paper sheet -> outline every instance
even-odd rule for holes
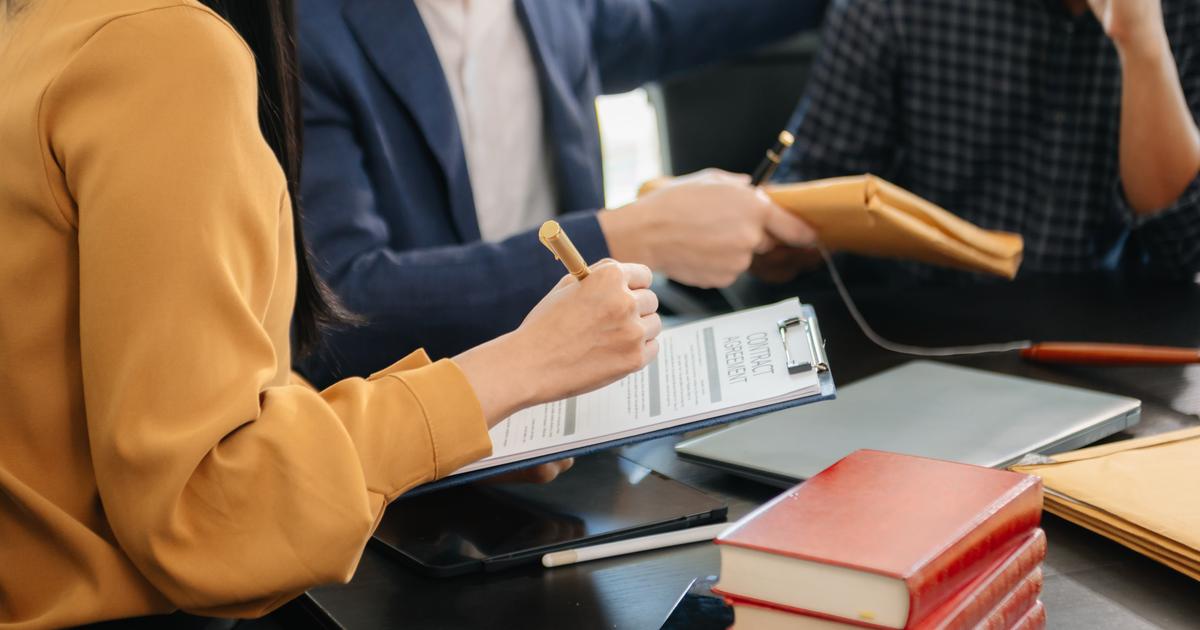
[[[780,320],[803,315],[799,301],[793,298],[776,304],[704,320],[666,330],[660,336],[660,353],[655,360],[643,369],[597,391],[556,402],[533,407],[512,416],[492,429],[493,455],[456,472],[460,473],[664,428],[819,392],[820,386],[814,369],[789,375],[779,324]],[[797,327],[787,338],[789,356],[795,362],[814,364],[808,340]]]

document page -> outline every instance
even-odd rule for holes
[[[644,433],[821,392],[813,352],[803,326],[791,327],[785,340],[778,327],[781,320],[805,316],[796,298],[784,302],[694,322],[665,330],[660,336],[660,353],[647,367],[597,391],[521,411],[492,428],[493,456],[457,471],[461,473]],[[795,374],[788,374],[788,356],[795,363],[808,364],[810,368]]]

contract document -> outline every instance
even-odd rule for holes
[[[454,476],[559,454],[568,455],[614,443],[627,443],[639,436],[692,425],[705,420],[728,417],[729,421],[753,415],[752,410],[822,396],[822,375],[831,385],[818,326],[811,309],[794,298],[774,304],[702,320],[664,330],[659,337],[660,353],[647,367],[597,391],[519,411],[490,430],[494,454],[454,472]]]

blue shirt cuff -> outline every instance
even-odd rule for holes
[[[1198,175],[1172,204],[1157,212],[1148,214],[1135,211],[1130,204],[1119,181],[1114,187],[1113,204],[1117,220],[1128,229],[1143,249],[1153,267],[1173,275],[1190,276],[1200,271],[1200,175]]]
[[[557,220],[586,261],[591,264],[610,256],[609,249],[598,220],[596,211],[577,211],[557,216]]]

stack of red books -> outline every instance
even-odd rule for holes
[[[1040,599],[1046,538],[1039,526],[1042,507],[1042,486],[1037,477],[961,464],[862,449],[754,511],[717,539],[721,552],[721,578],[715,590],[733,605],[736,629],[901,629],[1042,629],[1045,625],[1045,611]]]

